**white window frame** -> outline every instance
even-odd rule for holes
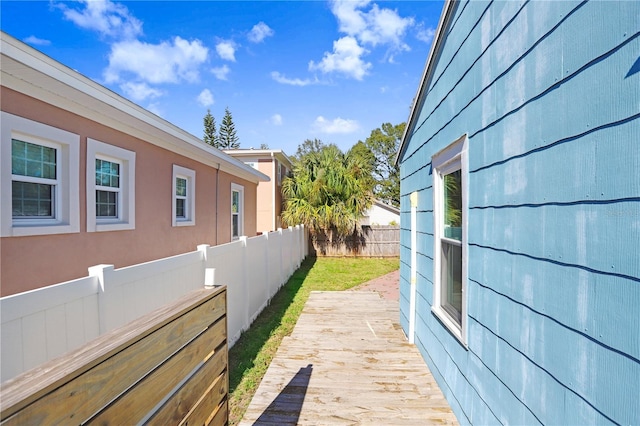
[[[80,231],[79,192],[79,168],[80,136],[70,132],[2,111],[0,121],[1,125],[0,168],[0,236],[7,237],[77,233]],[[38,145],[56,148],[56,174],[53,213],[53,218],[26,218],[14,219],[12,211],[12,138]],[[28,177],[20,177],[21,181],[36,181]]]
[[[434,260],[433,303],[431,310],[458,340],[466,347],[467,341],[467,295],[468,251],[468,178],[467,135],[463,136],[432,157],[433,179]],[[444,215],[444,176],[461,169],[462,188],[461,192],[462,198],[462,239],[461,243],[462,251],[462,287],[461,320],[459,324],[442,306],[443,297],[441,292],[442,266],[442,257],[441,253],[442,247]]]
[[[193,226],[196,224],[195,219],[195,199],[196,195],[195,188],[195,183],[196,175],[195,171],[178,165],[173,164],[172,181],[172,226],[176,227],[181,226]],[[187,180],[187,195],[185,199],[185,218],[177,217],[177,207],[176,182],[177,177]]]
[[[123,217],[123,206],[122,199],[124,191],[123,190],[123,181],[122,177],[124,168],[125,167],[122,161],[118,159],[104,156],[105,155],[96,155],[96,156],[93,162],[95,168],[95,160],[99,159],[105,161],[119,165],[120,175],[119,174],[120,181],[119,187],[104,186],[95,184],[96,191],[100,191],[114,193],[116,194],[116,200],[117,210],[116,217],[117,219]],[[104,217],[96,216],[96,221],[113,221],[115,218],[108,217]],[[95,180],[95,173],[94,175],[94,182]]]
[[[99,232],[135,229],[135,161],[136,153],[125,149],[89,138],[87,138],[86,194],[87,232]],[[97,218],[96,213],[96,190],[101,188],[95,184],[95,159],[99,159],[120,163],[120,189],[118,193],[118,218]]]
[[[244,235],[244,186],[235,183],[231,183],[230,201],[231,223],[230,221],[231,233],[231,237],[232,241],[240,239],[238,238]],[[233,213],[233,195],[234,191],[239,193],[239,210],[237,213]],[[233,236],[233,218],[234,214],[238,214],[238,236]]]

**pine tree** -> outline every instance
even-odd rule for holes
[[[219,141],[220,149],[238,149],[240,145],[236,132],[232,117],[228,107],[225,110],[225,115],[223,119],[220,127],[219,136]]]
[[[215,119],[210,112],[209,108],[204,118],[204,134],[203,138],[204,142],[219,149],[219,137],[217,134]]]

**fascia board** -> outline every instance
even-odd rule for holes
[[[394,163],[398,167],[400,159],[408,143],[408,139],[411,134],[421,106],[426,92],[426,85],[430,78],[434,68],[438,51],[440,50],[443,38],[443,31],[447,28],[455,4],[458,0],[446,0],[440,18],[439,22],[423,72],[423,73],[409,116]]]
[[[281,149],[271,150],[245,149],[237,149],[233,150],[224,150],[225,153],[235,158],[252,157],[258,157],[271,158],[272,155],[277,158],[280,162],[285,163],[289,169],[293,169],[293,165],[289,157]]]

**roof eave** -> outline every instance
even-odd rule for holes
[[[155,145],[219,169],[243,179],[254,182],[270,180],[267,176],[224,153],[207,145],[198,138],[112,91],[7,34],[0,30],[0,53],[3,59],[1,84],[8,88],[51,104],[80,116],[103,124]],[[22,73],[12,72],[10,62],[38,75],[37,83],[26,78]],[[101,108],[91,107],[100,104]],[[59,90],[62,85],[65,90]]]
[[[413,128],[415,119],[417,119],[418,110],[425,95],[426,84],[431,76],[435,63],[435,59],[440,48],[443,38],[443,33],[448,26],[454,8],[453,7],[458,0],[445,0],[445,1],[438,25],[423,72],[422,78],[412,105],[409,116],[394,163],[398,167],[400,159],[404,152]]]
[[[293,166],[293,163],[286,153],[281,149],[234,149],[232,150],[224,150],[225,153],[235,158],[242,157],[274,156],[279,160],[287,165],[290,170]]]

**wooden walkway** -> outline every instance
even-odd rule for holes
[[[258,389],[240,425],[404,425],[459,424],[416,347],[407,342],[398,324],[398,302],[383,299],[375,292],[312,292],[291,336],[285,338]]]

